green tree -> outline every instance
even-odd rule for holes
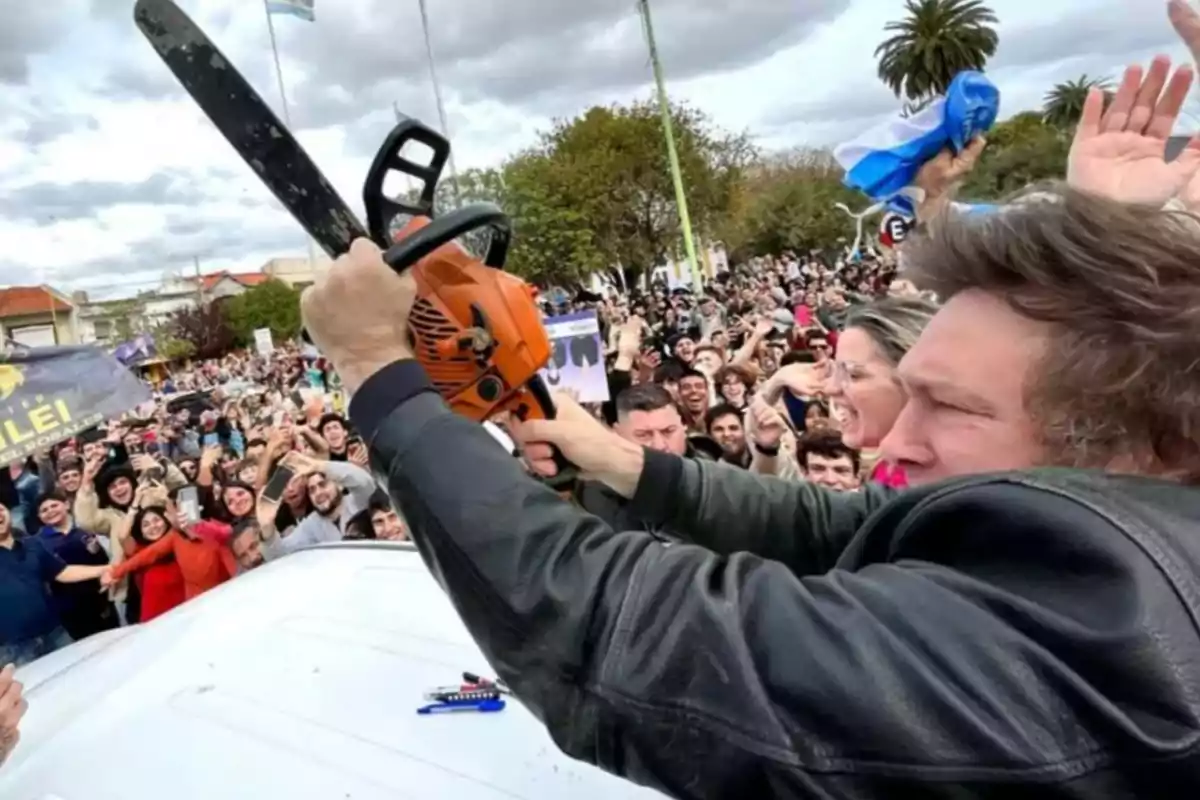
[[[749,171],[731,202],[730,212],[716,231],[735,260],[755,255],[777,254],[789,249],[800,253],[815,249],[831,249],[854,236],[853,224],[835,204],[842,203],[854,208],[864,205],[864,197],[842,183],[843,171],[828,150],[801,148],[765,157]]]
[[[155,345],[159,356],[170,361],[187,358],[195,355],[196,347],[191,342],[168,335],[160,335],[155,337]]]
[[[1070,140],[1061,129],[1047,123],[1042,114],[1036,111],[1028,111],[1017,115],[995,126],[988,135],[988,145],[975,168],[965,182],[960,195],[965,200],[997,200],[1039,182],[1065,177]]]
[[[1105,78],[1091,78],[1085,74],[1076,79],[1057,84],[1045,95],[1043,103],[1043,118],[1047,124],[1065,130],[1073,129],[1081,117],[1084,104],[1091,89],[1098,88],[1104,91],[1107,97],[1111,88],[1111,82]]]
[[[573,120],[557,122],[534,147],[518,156],[504,167],[504,205],[517,222],[516,270],[545,279],[576,280],[596,270],[621,266],[628,281],[678,255],[682,247],[680,225],[658,107],[643,101],[629,106],[595,107]],[[678,105],[671,110],[688,203],[696,231],[702,236],[710,233],[723,216],[754,150],[746,136],[729,134],[713,127],[701,112]]]
[[[185,307],[173,313],[164,326],[170,337],[183,341],[192,347],[192,354],[201,359],[217,358],[227,354],[235,345],[235,336],[229,324],[226,309],[227,303],[222,301],[208,303],[198,307]]]
[[[540,284],[577,284],[592,273],[606,268],[607,264],[584,212],[575,205],[577,197],[570,184],[572,170],[566,169],[547,154],[530,151],[510,161],[505,168],[505,191],[502,206],[514,221],[514,239],[507,268],[514,273]]]
[[[255,329],[269,328],[276,342],[282,342],[296,337],[301,329],[300,292],[282,281],[275,279],[270,279],[231,298],[225,303],[229,324],[240,345],[247,346],[253,344]],[[345,313],[353,313],[353,309],[345,309]]]
[[[982,70],[997,48],[999,39],[993,26],[999,21],[994,12],[980,0],[906,0],[906,18],[887,23],[884,30],[891,35],[876,48],[875,55],[879,60],[878,75],[897,97],[917,103],[944,92],[958,73],[967,70]]]

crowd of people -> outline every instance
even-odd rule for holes
[[[347,419],[338,377],[327,361],[308,347],[293,342],[267,356],[245,351],[179,366],[154,386],[154,401],[10,467],[0,478],[0,543],[9,575],[0,617],[0,662],[23,664],[76,640],[125,624],[143,623],[267,561],[313,544],[342,540],[405,540],[405,524],[367,469],[367,447]],[[652,282],[631,291],[583,292],[566,307],[542,303],[546,315],[587,310],[597,314],[604,335],[611,399],[593,410],[624,437],[662,452],[720,461],[758,472],[853,492],[869,479],[902,486],[903,471],[874,460],[876,408],[899,403],[887,371],[935,308],[895,275],[894,258],[871,250],[863,257],[782,254],[757,258],[721,271],[698,290]],[[584,481],[575,488],[576,502],[616,524],[623,524],[620,500],[599,484]],[[860,354],[835,361],[833,349]],[[270,486],[283,467],[285,482]]]

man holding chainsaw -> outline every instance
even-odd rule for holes
[[[1072,159],[1073,190],[1011,206],[1002,213],[936,225],[906,253],[917,280],[947,301],[900,366],[909,401],[884,447],[896,462],[920,464],[924,476],[948,479],[899,494],[838,494],[651,451],[624,440],[564,400],[558,421],[529,422],[513,430],[536,471],[550,475],[549,443],[586,473],[627,498],[642,518],[678,529],[707,546],[664,546],[647,533],[615,531],[537,482],[479,426],[450,412],[409,350],[406,323],[416,284],[388,269],[375,245],[361,239],[302,300],[307,329],[355,394],[350,412],[419,549],[496,670],[570,755],[679,797],[915,796],[1184,797],[1200,790],[1200,700],[1200,457],[1195,344],[1200,338],[1200,222],[1158,209],[1187,186],[1200,162],[1171,166],[1126,152],[1165,134],[1183,99],[1171,94],[1156,106],[1168,70],[1157,60],[1140,87],[1141,72],[1130,73],[1102,120],[1099,93],[1090,101]],[[1098,471],[1033,469],[1059,463]]]

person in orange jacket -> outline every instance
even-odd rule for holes
[[[117,583],[129,574],[146,569],[172,556],[182,572],[184,584],[184,601],[189,600],[225,582],[237,574],[237,564],[227,545],[231,534],[231,527],[222,523],[203,521],[185,524],[172,504],[165,507],[145,510],[155,512],[171,525],[170,530],[160,538],[142,549],[135,555],[106,571],[100,580],[106,587]]]

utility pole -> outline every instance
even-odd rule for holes
[[[204,302],[203,283],[200,264],[198,256],[193,256],[194,266],[194,270],[197,295],[197,308],[199,309],[203,307]]]
[[[436,69],[434,53],[431,40],[427,9],[425,0],[418,0],[427,54],[428,62],[442,134],[449,142],[451,135],[446,115],[439,81]],[[461,196],[455,159],[451,148],[449,162],[456,206],[461,206]]]
[[[656,84],[658,101],[660,108],[680,221],[682,235],[691,273],[697,290],[701,287],[701,276],[697,258],[690,217],[673,129],[669,103],[653,30],[649,0],[638,0],[638,6],[642,19]]]

